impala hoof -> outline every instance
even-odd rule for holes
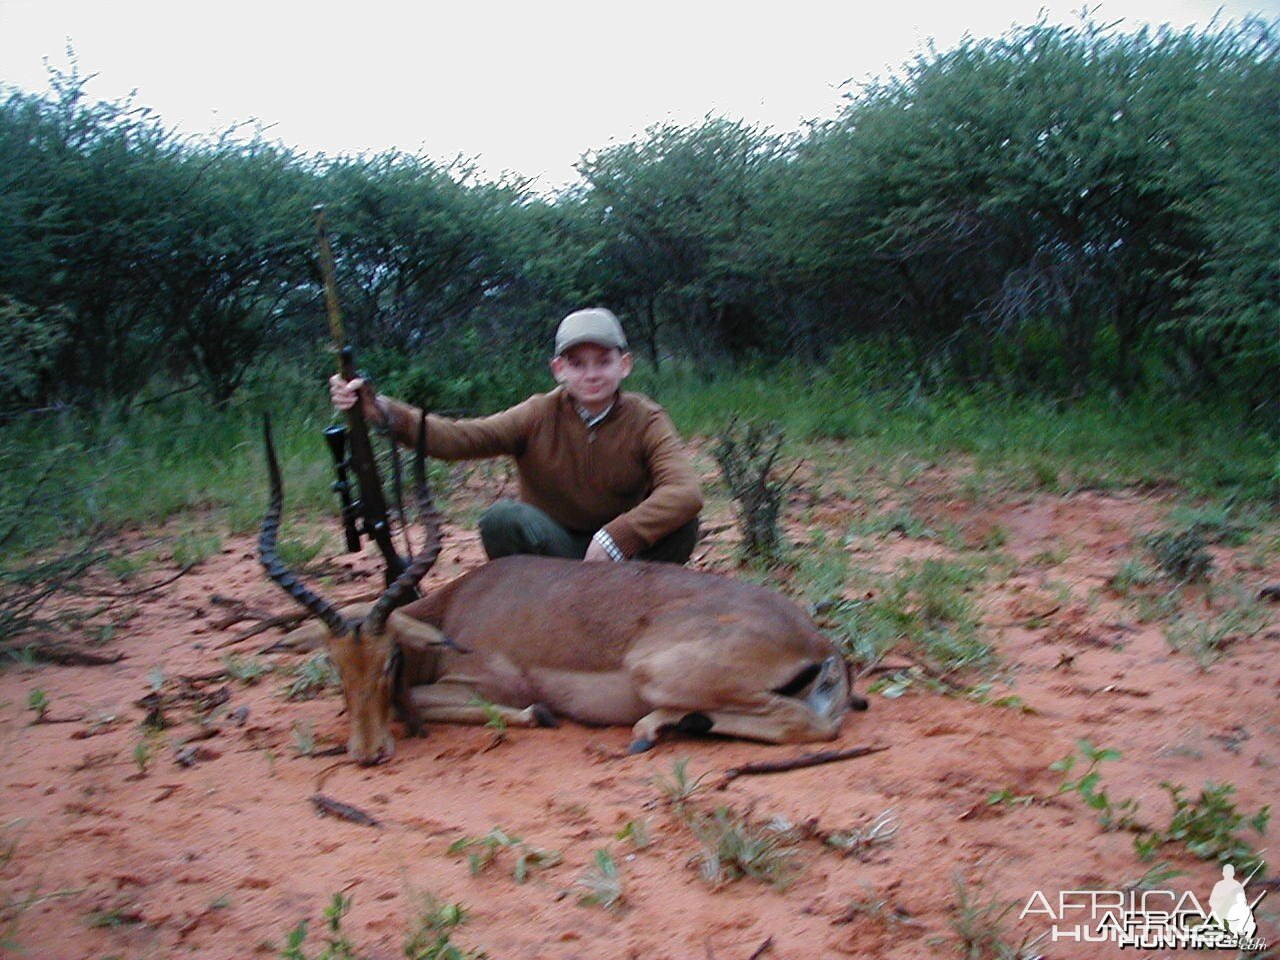
[[[536,703],[530,706],[532,713],[532,717],[536,726],[546,728],[556,728],[560,725],[558,720],[552,712],[544,705],[540,703]]]
[[[707,735],[713,730],[714,724],[713,720],[704,713],[695,712],[684,715],[675,725],[675,729],[681,733],[697,735]]]
[[[867,699],[857,694],[851,694],[849,698],[849,708],[855,711],[866,711],[869,707],[869,703]]]
[[[631,742],[628,748],[628,754],[636,754],[648,751],[654,747],[655,741],[643,738],[637,738]]]

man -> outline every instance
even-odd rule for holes
[[[619,321],[609,310],[594,308],[573,312],[558,325],[551,370],[559,386],[493,416],[459,421],[428,415],[428,454],[449,461],[509,455],[514,458],[520,481],[520,501],[499,500],[480,519],[481,540],[490,559],[524,552],[599,561],[635,559],[685,563],[696,544],[702,499],[696,474],[672,422],[661,406],[641,394],[621,392],[620,385],[632,370],[632,359]],[[409,405],[362,389],[362,380],[344,381],[337,375],[330,379],[331,400],[342,411],[361,399],[367,421],[386,427],[401,444],[415,444],[420,411]]]

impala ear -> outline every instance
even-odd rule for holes
[[[422,653],[452,645],[443,632],[430,624],[413,618],[398,609],[391,612],[388,619],[388,626],[401,646],[411,651]]]

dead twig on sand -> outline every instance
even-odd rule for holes
[[[310,797],[310,801],[321,815],[331,815],[360,825],[379,827],[381,823],[358,807],[343,803],[325,795],[317,793]]]
[[[214,649],[221,649],[239,644],[270,629],[277,628],[291,629],[297,626],[306,618],[307,614],[291,614],[275,615],[261,621],[257,624],[216,645]]]
[[[83,590],[83,595],[95,598],[118,599],[134,599],[156,591],[172,584],[192,570],[197,564],[187,564],[179,569],[177,573],[165,579],[144,587],[126,591],[114,591],[101,588]]]
[[[114,664],[125,658],[123,653],[102,654],[65,644],[53,644],[49,645],[37,645],[34,656],[43,661],[67,666],[97,666]]]
[[[217,644],[214,649],[221,649],[239,644],[267,630],[278,627],[288,629],[298,626],[308,615],[304,612],[278,613],[249,606],[241,599],[214,593],[210,598],[210,603],[229,609],[227,614],[212,621],[209,626],[217,630],[225,630],[238,623],[248,620],[256,620],[256,624]]]
[[[862,746],[842,750],[817,752],[777,761],[764,761],[747,764],[725,771],[716,789],[724,789],[732,780],[745,775],[755,775],[782,772],[860,757],[888,750],[889,746]]]

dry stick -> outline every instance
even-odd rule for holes
[[[231,638],[216,645],[214,649],[222,649],[239,644],[267,630],[277,627],[285,628],[295,626],[306,617],[307,613],[278,615],[262,621],[255,626],[241,632]]]
[[[750,956],[747,960],[757,960],[768,950],[772,947],[773,941],[772,936],[768,936],[761,944]]]
[[[189,686],[229,679],[230,675],[226,669],[199,674],[189,675],[179,675],[178,679]]]
[[[332,815],[357,824],[374,827],[381,826],[377,820],[359,808],[338,801],[325,795],[317,793],[311,796],[310,800],[321,815]]]
[[[889,746],[862,746],[841,750],[817,752],[778,761],[764,761],[746,764],[726,771],[716,789],[723,789],[732,780],[744,775],[755,775],[789,771],[863,756],[888,750]]]
[[[315,780],[315,789],[317,793],[322,789],[328,777],[333,771],[345,766],[347,762],[343,761],[338,763],[332,764],[320,771]]]
[[[241,621],[248,619],[259,620],[269,619],[277,614],[250,606],[240,599],[214,594],[211,598],[211,602],[217,605],[229,608],[229,613],[209,624],[215,629],[226,629]]]
[[[124,659],[124,653],[115,653],[108,655],[95,653],[77,648],[64,645],[56,645],[37,649],[35,655],[39,659],[65,666],[97,666],[114,664]]]
[[[129,591],[90,590],[83,591],[85,596],[97,598],[122,599],[132,599],[158,590],[175,582],[193,569],[196,564],[189,564],[184,566],[175,574],[166,579],[148,586]]]

